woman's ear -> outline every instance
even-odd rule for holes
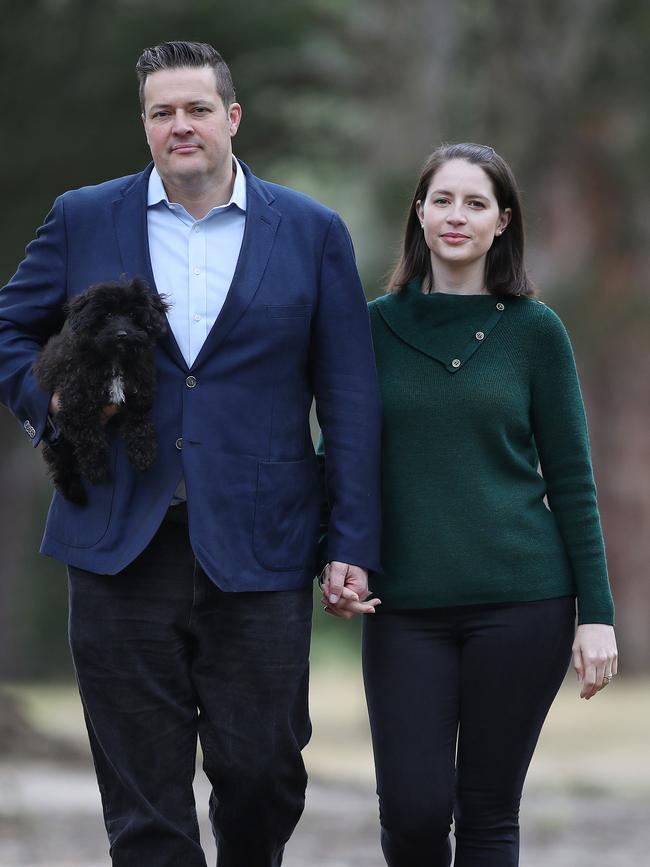
[[[512,211],[509,207],[500,212],[500,216],[499,220],[495,234],[498,236],[502,235],[505,230],[509,224],[511,220],[512,215]]]

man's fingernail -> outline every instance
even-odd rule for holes
[[[335,604],[338,600],[338,596],[331,594],[329,597],[329,601],[330,603]]]

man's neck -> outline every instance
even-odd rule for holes
[[[169,201],[181,204],[192,217],[197,220],[202,219],[211,209],[228,203],[232,196],[236,174],[235,167],[233,161],[230,171],[222,178],[197,178],[194,184],[190,178],[183,178],[181,183],[174,183],[174,179],[166,178],[161,178]]]

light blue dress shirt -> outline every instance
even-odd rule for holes
[[[172,305],[168,315],[169,324],[188,366],[192,365],[220,312],[231,284],[242,245],[246,215],[246,183],[243,170],[234,156],[235,179],[231,198],[226,204],[213,208],[200,220],[194,219],[181,204],[169,201],[160,176],[154,166],[149,179],[147,210],[147,222],[150,257],[157,290]]]
[[[193,218],[180,203],[169,202],[162,180],[154,166],[149,179],[147,207],[147,222],[150,258],[157,290],[172,305],[167,315],[170,327],[188,366],[192,365],[218,316],[230,287],[242,245],[246,216],[246,183],[243,171],[237,160],[233,157],[235,176],[232,195],[228,203],[212,208],[200,221]],[[186,500],[185,482],[181,478],[171,504]]]

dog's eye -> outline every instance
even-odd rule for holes
[[[107,312],[106,314],[106,318],[108,319],[113,318],[113,315],[115,315],[111,312]]]

